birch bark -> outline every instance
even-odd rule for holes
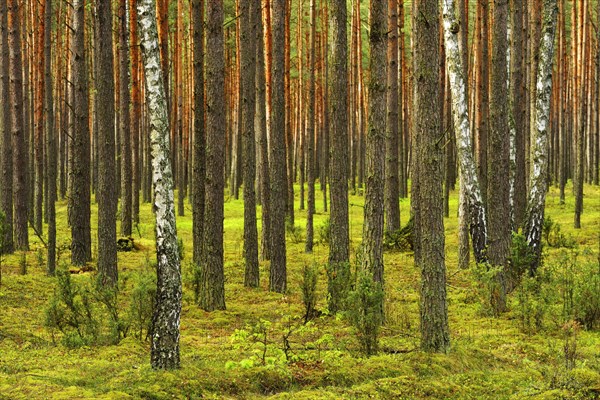
[[[179,331],[181,307],[181,281],[180,262],[178,253],[173,190],[173,179],[170,160],[169,124],[161,64],[154,0],[140,0],[137,5],[139,19],[140,37],[144,66],[146,85],[146,98],[150,122],[150,133],[152,152],[152,172],[154,191],[154,207],[156,219],[157,278],[156,308],[153,317],[153,326],[151,350],[151,364],[154,369],[172,369],[180,367],[179,344]]]

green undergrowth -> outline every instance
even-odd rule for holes
[[[555,225],[548,232],[544,266],[547,279],[542,282],[526,281],[509,296],[509,311],[496,319],[482,312],[478,284],[469,270],[458,270],[457,192],[450,199],[450,218],[445,218],[449,318],[452,344],[448,355],[428,354],[419,351],[419,272],[414,267],[411,253],[385,252],[385,322],[379,332],[378,354],[364,358],[355,330],[341,312],[331,316],[327,309],[328,214],[324,212],[321,199],[316,202],[315,228],[321,228],[312,254],[304,254],[305,211],[298,210],[297,189],[295,229],[288,228],[288,294],[268,293],[268,262],[261,262],[259,289],[243,287],[243,201],[227,197],[225,208],[225,266],[227,310],[207,313],[195,306],[193,288],[191,207],[186,203],[185,217],[178,217],[178,232],[182,242],[184,295],[181,325],[181,370],[154,372],[149,365],[149,344],[144,335],[144,321],[133,325],[113,345],[101,340],[66,345],[61,332],[45,326],[46,312],[56,292],[57,279],[45,276],[45,250],[41,241],[31,232],[31,251],[3,257],[0,305],[0,399],[197,399],[201,398],[358,399],[587,399],[600,398],[600,328],[596,325],[587,330],[582,316],[586,306],[592,309],[593,286],[576,286],[597,279],[600,223],[600,188],[587,186],[581,231],[572,228],[574,199],[568,196],[563,206],[554,187],[547,197],[547,214]],[[140,296],[140,283],[154,266],[153,219],[150,204],[141,206],[141,222],[133,231],[137,250],[119,254],[120,291],[116,300],[125,319]],[[362,230],[363,197],[350,196],[351,253],[356,254]],[[57,203],[59,266],[69,263],[66,202]],[[306,318],[303,288],[307,265],[316,277],[316,291],[311,300],[311,317]],[[80,288],[90,287],[96,273],[71,268],[71,283]],[[410,203],[401,199],[402,224],[408,221]],[[96,204],[92,208],[92,226],[96,226]],[[27,274],[21,275],[24,256]],[[543,310],[540,325],[535,320]]]

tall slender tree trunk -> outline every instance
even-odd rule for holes
[[[200,307],[206,311],[220,310],[225,309],[223,251],[223,236],[225,145],[225,134],[226,124],[224,111],[225,107],[225,63],[223,25],[224,17],[222,0],[217,0],[208,2],[207,13],[207,31],[206,77],[207,81],[206,102],[207,129],[206,142],[206,157],[205,212],[200,289]]]
[[[271,224],[270,228],[271,242],[270,290],[282,293],[286,291],[287,283],[285,228],[286,196],[286,161],[284,120],[285,116],[284,83],[284,26],[286,10],[286,0],[272,0],[272,46],[273,52],[271,96],[272,105],[270,118],[271,122],[270,137],[270,176]]]
[[[119,99],[119,121],[121,165],[121,236],[131,236],[132,232],[132,197],[131,178],[132,174],[131,161],[131,145],[130,118],[129,107],[130,103],[129,80],[129,35],[128,22],[126,10],[127,4],[127,0],[119,0],[118,16],[119,24],[119,88],[120,92]]]
[[[466,83],[458,39],[459,26],[456,18],[453,0],[443,0],[442,8],[444,28],[444,37],[446,45],[446,58],[452,96],[452,107],[455,130],[457,151],[461,177],[461,183],[464,187],[468,201],[468,218],[475,259],[477,263],[487,262],[486,250],[488,245],[486,213],[484,206],[475,163],[473,159],[470,126],[468,115],[468,104],[466,94]]]
[[[362,269],[372,274],[374,281],[383,284],[384,275],[383,252],[384,206],[385,145],[386,85],[387,11],[387,0],[372,0],[370,4],[370,33],[369,37],[370,49],[370,67],[371,73],[369,85],[369,118],[367,140],[367,158],[366,185],[363,232],[363,245],[364,253],[362,263]]]
[[[488,166],[487,155],[488,142],[489,102],[489,39],[488,35],[489,29],[489,3],[486,1],[477,1],[478,36],[477,37],[476,58],[477,78],[476,89],[475,138],[475,151],[478,169],[478,176],[484,203],[487,204],[487,170]]]
[[[44,103],[45,131],[47,155],[47,199],[48,204],[47,209],[48,224],[47,263],[47,273],[52,276],[55,272],[56,264],[56,216],[55,201],[57,194],[57,176],[55,119],[54,106],[52,68],[52,39],[51,35],[53,4],[52,0],[46,0],[44,42],[44,49],[46,61],[44,73],[45,94]]]
[[[206,172],[205,155],[205,149],[206,141],[205,137],[204,88],[204,0],[192,0],[193,29],[194,55],[193,61],[194,83],[194,148],[192,185],[193,189],[192,203],[193,205],[193,261],[198,267],[202,259],[202,251],[204,227],[205,199],[205,176]]]
[[[34,80],[33,85],[35,92],[33,98],[33,102],[34,108],[33,112],[34,120],[33,145],[34,152],[33,153],[34,178],[33,183],[33,225],[38,232],[42,232],[43,214],[43,199],[44,157],[44,94],[45,86],[43,81],[45,66],[44,38],[45,32],[45,2],[40,2],[37,6],[36,14],[39,14],[35,18],[38,26],[34,28],[35,32],[35,47],[32,51],[33,61],[32,59]]]
[[[550,103],[550,98],[552,90],[552,80],[554,52],[554,45],[557,17],[557,0],[544,0],[544,7],[542,16],[543,26],[542,30],[543,34],[540,43],[539,60],[537,76],[536,107],[536,120],[534,125],[537,129],[533,146],[533,158],[536,162],[531,169],[529,184],[528,209],[527,210],[524,231],[528,244],[536,256],[531,265],[530,273],[534,274],[538,268],[541,257],[541,246],[542,232],[545,208],[545,200],[547,188],[548,138]]]
[[[345,0],[335,0],[330,3],[330,23],[332,41],[330,47],[331,60],[330,64],[332,69],[331,78],[331,138],[329,151],[331,156],[329,176],[330,182],[330,230],[331,228],[329,263],[331,267],[343,265],[349,262],[349,227],[348,204],[348,158],[336,156],[348,152],[349,133],[348,128],[348,69],[347,28],[346,24],[347,16],[347,5]],[[334,313],[340,309],[342,299],[334,298],[335,288],[330,276],[328,288],[330,297],[329,310]]]
[[[2,144],[0,156],[1,163],[0,204],[0,209],[4,216],[4,234],[0,241],[1,245],[0,254],[5,254],[12,253],[14,249],[13,238],[13,166],[12,125],[9,79],[10,62],[9,53],[9,37],[7,0],[0,0],[0,98],[5,99],[2,103],[0,126],[2,133]]]
[[[140,179],[141,169],[140,144],[141,132],[141,84],[140,80],[141,76],[140,51],[138,34],[137,29],[137,17],[136,0],[129,0],[130,26],[131,69],[131,101],[132,105],[131,114],[132,156],[132,219],[137,225],[139,221],[140,194],[141,186]]]
[[[256,165],[255,154],[255,138],[254,121],[256,109],[255,102],[256,92],[255,88],[256,64],[256,36],[260,4],[260,0],[239,1],[241,15],[240,26],[241,83],[242,91],[241,103],[242,109],[242,135],[244,174],[244,232],[245,286],[254,287],[259,287],[258,238],[257,230],[255,188]]]
[[[413,97],[414,111],[413,121],[417,145],[413,147],[416,151],[414,155],[420,164],[419,170],[418,199],[421,203],[414,220],[420,252],[419,257],[415,256],[415,263],[421,271],[420,309],[421,331],[421,349],[432,352],[447,352],[450,344],[446,297],[446,275],[444,247],[443,202],[443,143],[439,139],[440,118],[434,117],[440,113],[439,104],[440,92],[438,67],[439,63],[440,35],[438,2],[434,0],[421,0],[414,3],[413,10],[412,28],[415,81]]]
[[[506,286],[505,277],[508,258],[510,254],[511,232],[511,224],[506,222],[506,218],[510,213],[510,185],[509,181],[510,167],[510,148],[508,118],[508,80],[507,59],[508,43],[507,38],[508,0],[495,0],[493,10],[492,47],[490,94],[490,127],[488,139],[487,169],[488,185],[487,197],[488,201],[489,238],[488,257],[491,264],[503,268],[497,275],[495,287],[492,294],[491,303],[495,313],[500,313],[506,311]]]
[[[260,255],[262,260],[270,260],[270,228],[271,224],[270,219],[270,175],[268,151],[266,112],[266,106],[265,55],[263,24],[259,23],[257,29],[257,33],[256,80],[255,84],[256,96],[256,110],[254,122],[256,135],[258,144],[258,166],[260,170],[260,193],[262,210],[261,219],[262,223],[261,232]]]
[[[397,0],[388,0],[388,13],[387,20],[388,24],[387,45],[387,95],[386,104],[387,108],[386,119],[385,194],[385,228],[389,233],[398,230],[400,226],[399,190],[398,167],[398,131],[399,123],[398,112],[399,108],[398,103],[398,81],[398,13]]]
[[[85,57],[84,37],[85,23],[85,9],[83,0],[75,0],[73,13],[72,70],[73,92],[73,126],[71,151],[70,192],[71,223],[72,231],[71,259],[73,264],[82,265],[91,260],[90,204],[90,140],[88,118],[89,118],[87,72]]]
[[[307,156],[306,163],[308,193],[307,194],[307,214],[306,237],[305,252],[311,253],[313,248],[313,238],[314,234],[313,223],[313,217],[315,210],[315,122],[316,116],[315,109],[316,103],[315,82],[316,72],[315,68],[316,64],[316,9],[315,0],[310,0],[310,16],[309,47],[309,54],[308,103],[307,118],[306,141],[307,146],[306,151]]]
[[[12,188],[14,212],[13,226],[14,230],[14,245],[17,250],[29,250],[28,227],[28,221],[29,189],[27,181],[28,161],[27,137],[28,133],[24,126],[22,72],[23,74],[21,42],[21,30],[22,20],[19,11],[19,0],[8,0],[8,36],[9,58],[9,81],[10,123],[12,136],[13,172],[13,181]]]
[[[98,187],[97,191],[98,213],[98,271],[105,281],[112,284],[116,284],[118,275],[117,264],[116,233],[117,192],[116,188],[115,143],[115,125],[114,120],[115,110],[114,95],[115,87],[113,69],[114,71],[112,36],[113,23],[110,0],[102,0],[97,2],[96,11],[96,74],[97,78],[96,87],[98,99],[102,99],[97,103],[98,135]]]
[[[586,95],[585,90],[586,82],[584,78],[585,64],[584,60],[586,36],[586,24],[587,16],[585,4],[587,0],[582,0],[576,4],[578,9],[577,28],[578,35],[577,42],[577,55],[576,64],[577,84],[575,96],[578,105],[575,111],[576,124],[575,124],[575,144],[576,148],[575,175],[574,180],[575,200],[574,228],[581,229],[581,215],[583,212],[583,190],[585,166],[585,145],[586,113],[587,109],[586,102]]]
[[[170,160],[169,125],[167,105],[161,68],[154,2],[150,0],[141,0],[136,4],[139,17],[140,40],[144,65],[146,85],[146,96],[150,121],[150,134],[153,156],[152,164],[153,170],[154,204],[156,223],[157,281],[156,306],[152,320],[151,366],[156,369],[174,369],[180,367],[179,342],[180,335],[179,331],[182,293],[180,263],[178,251],[173,188],[173,179]]]

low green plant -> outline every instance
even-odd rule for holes
[[[523,272],[519,285],[516,291],[516,305],[515,312],[520,322],[520,327],[523,332],[527,334],[533,334],[543,329],[545,318],[549,311],[552,304],[556,301],[555,290],[554,290],[556,282],[553,280],[551,271],[543,265],[537,269],[536,275],[531,276],[528,271]]]
[[[580,263],[578,266],[578,273],[575,282],[575,286],[573,292],[573,301],[575,318],[585,329],[590,330],[600,328],[600,265],[594,265],[594,263]]]
[[[244,352],[249,356],[237,362],[229,360],[226,364],[226,368],[233,368],[238,367],[246,369],[256,366],[265,366],[274,367],[287,365],[287,361],[285,353],[282,349],[272,343],[270,336],[272,325],[271,321],[260,319],[255,323],[247,326],[243,329],[236,329],[231,338],[234,349]]]
[[[1,210],[0,213],[0,287],[2,284],[2,275],[3,257],[5,252],[4,245],[4,241],[6,229],[7,229],[5,216],[3,212]]]
[[[346,262],[347,263],[336,263],[326,264],[325,267],[328,279],[328,309],[331,314],[335,314],[339,311],[344,311],[346,308],[346,303],[352,282],[352,273],[350,264]]]
[[[156,299],[156,274],[148,271],[144,271],[137,274],[134,279],[134,285],[131,294],[131,299],[128,316],[133,336],[140,340],[150,338],[152,331],[152,317],[154,312]],[[144,337],[144,331],[146,334]]]
[[[304,241],[303,232],[302,228],[291,223],[290,219],[286,219],[285,228],[286,226],[286,231],[287,235],[291,241],[295,244],[298,244],[303,242]]]
[[[320,226],[318,232],[318,242],[324,245],[329,245],[330,241],[331,233],[330,219],[328,217]]]
[[[559,223],[553,221],[550,216],[545,216],[542,229],[543,238],[545,239],[547,245],[551,247],[558,248],[573,248],[576,246],[576,242],[572,236],[565,234],[561,232],[561,227]]]
[[[403,252],[407,252],[412,251],[414,247],[413,238],[413,218],[411,217],[405,226],[397,230],[393,231],[385,231],[383,244],[385,249],[388,250]]]
[[[93,304],[93,300],[88,289],[76,283],[72,280],[70,272],[65,268],[60,268],[56,272],[57,284],[54,294],[51,298],[45,312],[45,326],[49,328],[53,334],[56,329],[63,334],[62,342],[66,347],[78,347],[96,342],[99,336],[100,330],[99,322]]]
[[[361,352],[368,357],[378,352],[379,330],[383,322],[383,312],[382,305],[384,294],[381,284],[374,281],[370,273],[363,270],[358,276],[355,289],[351,291],[348,297],[348,301],[347,316],[354,329],[359,345]]]
[[[476,293],[479,300],[480,314],[486,316],[490,316],[497,315],[493,301],[497,297],[497,293],[500,289],[498,275],[502,273],[504,268],[501,266],[491,266],[487,263],[477,263],[471,270],[474,279],[476,283]]]
[[[532,252],[525,236],[521,233],[512,232],[510,252],[509,265],[506,271],[507,292],[509,293],[519,286],[520,280],[526,272],[529,273],[531,267],[537,256]]]
[[[301,285],[302,295],[305,312],[304,313],[304,322],[306,323],[317,315],[316,305],[317,299],[317,290],[318,268],[314,265],[310,266],[306,265],[303,268],[303,277]]]

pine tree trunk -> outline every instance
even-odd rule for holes
[[[146,83],[146,96],[150,121],[150,134],[153,156],[152,164],[153,168],[154,204],[156,223],[157,280],[156,306],[152,322],[151,366],[156,369],[172,369],[180,367],[179,344],[179,331],[182,293],[180,263],[178,251],[174,204],[173,179],[170,162],[169,125],[166,100],[160,61],[154,0],[140,0],[137,4],[139,29]]]
[[[439,103],[440,94],[439,77],[439,42],[440,38],[438,2],[434,0],[421,0],[413,4],[412,32],[415,76],[413,125],[417,145],[413,147],[417,152],[413,155],[419,160],[418,179],[418,199],[421,203],[415,216],[415,229],[418,233],[420,254],[415,259],[415,264],[421,271],[420,309],[421,331],[421,349],[431,352],[447,352],[450,344],[446,298],[446,274],[444,248],[445,243],[443,219],[443,141],[439,140],[440,124],[441,120],[435,116],[440,114]]]
[[[96,51],[96,88],[99,101],[97,105],[98,140],[98,187],[97,191],[98,213],[98,271],[105,281],[116,284],[118,275],[117,262],[116,214],[117,210],[115,151],[115,130],[114,115],[115,111],[114,96],[115,87],[113,69],[114,70],[112,36],[113,23],[110,0],[102,0],[97,2],[96,11],[96,30],[97,34],[95,43]]]
[[[132,153],[132,218],[134,223],[139,224],[139,217],[140,195],[141,185],[140,181],[141,167],[140,146],[141,130],[141,91],[140,84],[141,75],[140,52],[137,28],[137,12],[135,4],[137,0],[129,0],[130,26],[131,64],[131,91],[132,95],[131,100],[132,106],[131,115]]]
[[[205,122],[204,97],[204,0],[192,0],[194,57],[193,61],[194,83],[194,148],[192,185],[193,189],[192,203],[193,221],[193,261],[198,267],[202,259],[202,252],[204,225],[205,201],[205,176],[206,172],[205,155],[205,148],[206,142],[204,120]]]
[[[270,137],[270,176],[271,224],[270,228],[271,242],[270,291],[285,293],[287,286],[285,227],[286,197],[287,192],[285,136],[284,121],[285,111],[284,88],[284,22],[286,10],[286,0],[272,0],[272,46],[273,52],[271,98],[272,102],[270,118],[271,122]]]
[[[223,26],[223,0],[216,0],[208,3],[206,20],[207,47],[206,60],[206,115],[207,119],[206,148],[205,214],[201,271],[200,294],[200,307],[206,311],[220,310],[225,309],[223,255],[223,236],[225,145],[225,134],[226,124],[224,111],[225,107],[225,64]]]
[[[90,141],[88,119],[88,91],[84,44],[84,5],[82,0],[75,0],[73,13],[72,70],[73,92],[73,124],[71,152],[70,193],[69,198],[70,202],[72,235],[71,256],[72,263],[76,265],[82,265],[91,260],[90,206]]]
[[[257,32],[256,80],[255,84],[256,96],[256,110],[254,122],[256,135],[258,144],[258,166],[260,170],[260,192],[262,211],[261,219],[262,223],[261,232],[260,254],[261,260],[270,260],[270,184],[267,133],[266,115],[265,78],[264,36],[262,23],[258,23]]]
[[[256,38],[259,10],[259,0],[245,1],[240,1],[240,29],[241,80],[242,94],[241,100],[242,112],[242,135],[244,174],[243,180],[244,184],[244,249],[245,271],[244,285],[250,287],[259,287],[258,241],[256,211],[255,179],[256,173],[254,120],[256,109],[255,100],[256,92],[255,88],[256,64]]]
[[[508,43],[507,38],[508,0],[496,0],[493,7],[492,50],[490,92],[490,127],[488,139],[487,169],[488,187],[487,196],[489,229],[488,248],[488,257],[491,265],[503,268],[495,278],[495,287],[492,294],[491,303],[495,313],[499,314],[506,310],[506,286],[505,277],[508,258],[510,254],[511,232],[511,225],[506,219],[510,212],[510,185],[509,181],[510,167],[510,147],[508,119],[508,80],[507,59]]]
[[[7,0],[0,0],[0,81],[0,98],[5,99],[2,103],[2,108],[0,112],[0,128],[2,132],[2,146],[0,150],[1,167],[0,200],[0,210],[4,215],[4,235],[0,240],[1,245],[0,254],[5,254],[12,253],[14,249],[13,236],[13,168],[12,125],[9,79],[9,69],[10,65],[9,52],[8,13],[7,4]]]
[[[48,237],[47,250],[47,272],[50,276],[54,275],[56,266],[56,214],[55,201],[57,194],[57,182],[56,143],[54,104],[52,70],[52,49],[51,26],[53,6],[52,0],[46,0],[45,18],[44,49],[46,61],[44,75],[45,92],[44,105],[45,128],[47,156],[47,199],[48,204],[47,209],[48,229],[47,233]]]
[[[119,88],[120,92],[119,99],[119,123],[121,166],[121,236],[131,236],[132,232],[132,198],[131,177],[132,173],[131,162],[131,146],[130,117],[129,108],[130,104],[129,81],[129,38],[128,21],[126,11],[127,0],[119,0],[118,16],[119,24]]]
[[[367,163],[363,234],[363,250],[362,269],[372,274],[375,281],[383,284],[384,275],[383,252],[384,202],[385,149],[386,91],[386,68],[387,26],[386,20],[387,12],[387,0],[372,0],[370,4],[370,33],[369,37],[370,51],[369,112],[366,158]]]
[[[313,222],[313,217],[315,210],[315,124],[316,114],[315,109],[316,104],[315,83],[316,72],[315,68],[316,64],[316,9],[315,0],[310,0],[310,23],[309,40],[308,101],[306,139],[306,151],[307,157],[306,161],[307,181],[307,214],[306,237],[305,252],[311,253],[313,248],[313,239],[314,235]]]
[[[541,244],[547,186],[548,138],[549,115],[550,109],[550,98],[552,86],[552,67],[554,55],[554,42],[557,14],[557,0],[544,0],[542,38],[540,45],[540,54],[537,77],[536,106],[536,133],[533,145],[533,157],[534,163],[531,169],[529,188],[528,206],[524,231],[528,244],[536,257],[531,266],[530,272],[535,274],[541,258]]]
[[[388,25],[387,44],[387,96],[386,103],[387,111],[386,115],[385,174],[385,228],[389,233],[400,229],[399,187],[398,170],[398,128],[399,124],[398,111],[398,93],[398,13],[397,0],[388,0],[388,10],[387,21]]]
[[[33,157],[34,174],[33,189],[33,226],[38,232],[42,232],[43,212],[43,191],[44,187],[43,183],[44,173],[44,94],[45,86],[43,82],[45,58],[44,45],[45,23],[44,15],[46,3],[42,2],[37,5],[35,12],[37,15],[37,23],[35,29],[35,49],[32,50],[33,62],[32,60],[33,68],[35,93],[33,99],[34,108]]]
[[[345,0],[338,0],[330,2],[330,23],[332,41],[330,47],[331,60],[330,64],[332,69],[331,78],[331,138],[329,151],[331,155],[330,169],[329,173],[330,185],[330,245],[329,262],[330,266],[342,265],[349,262],[349,227],[348,204],[348,158],[335,156],[347,153],[349,137],[348,128],[348,92],[347,29],[346,25],[347,15],[347,6]],[[337,299],[333,299],[333,288],[330,281],[329,290],[330,298],[329,309],[333,314],[342,306]]]
[[[477,39],[476,62],[477,71],[476,94],[475,135],[475,150],[478,172],[478,177],[483,197],[483,203],[487,206],[487,175],[488,163],[487,158],[489,119],[489,34],[489,5],[487,1],[477,1],[477,18],[479,22],[479,29]]]

